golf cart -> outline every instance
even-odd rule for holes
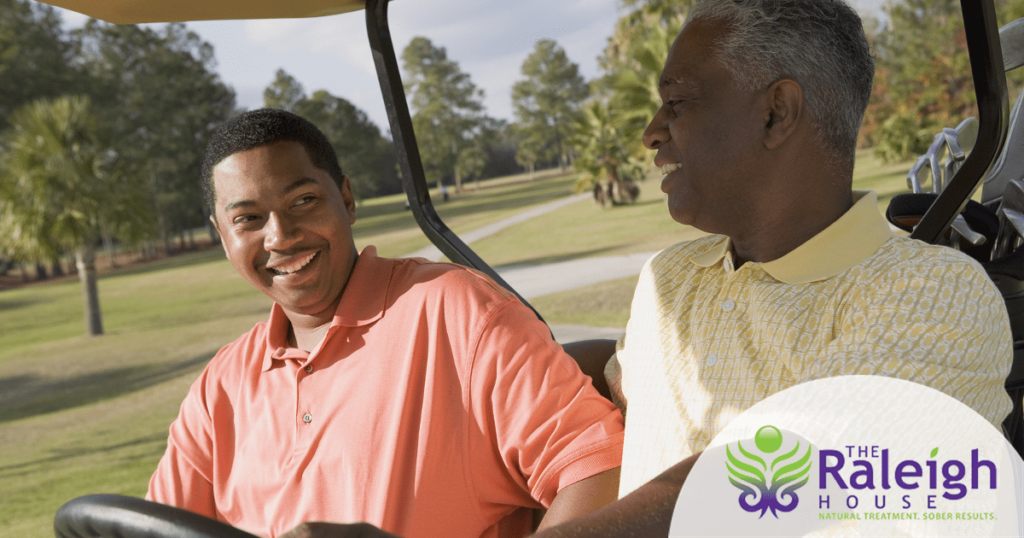
[[[1006,298],[1014,324],[1014,366],[1007,383],[1015,408],[1004,427],[1016,449],[1024,454],[1024,429],[1021,406],[1024,389],[1024,267],[1020,257],[1024,250],[1019,247],[1024,228],[1015,228],[1015,213],[1024,213],[1024,208],[1006,196],[1024,174],[1024,155],[1007,155],[1015,134],[1024,137],[1024,125],[1011,130],[1002,48],[992,0],[963,2],[965,26],[980,114],[973,150],[967,155],[968,126],[943,135],[942,142],[914,172],[914,178],[927,169],[935,178],[942,146],[953,158],[948,175],[933,183],[933,193],[915,192],[929,196],[927,205],[918,211],[919,223],[908,225],[909,213],[889,214],[892,221],[912,229],[912,237],[932,243],[947,243],[961,249],[961,238],[973,247],[980,246],[979,227],[965,217],[966,226],[957,220],[975,190],[984,182],[983,206],[1001,216],[993,242],[1008,254],[988,263],[987,268]],[[438,249],[452,261],[480,270],[513,292],[510,286],[445,225],[432,207],[388,25],[388,4],[386,0],[307,0],[303,2],[207,2],[196,0],[161,2],[154,0],[48,0],[53,4],[117,24],[202,20],[323,16],[365,9],[369,38],[401,170],[403,185],[417,223]],[[58,513],[54,524],[58,536],[193,536],[252,537],[244,531],[174,508],[127,497],[92,494],[67,503]],[[565,346],[574,357],[594,353],[610,354],[610,341],[589,341]],[[1024,49],[1024,38],[1008,31],[1006,50]],[[1017,118],[1021,105],[1019,101],[1012,120]],[[602,376],[584,370],[598,381]]]

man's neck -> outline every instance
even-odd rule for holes
[[[852,207],[852,191],[847,188],[824,193],[811,193],[775,201],[772,208],[766,211],[751,223],[743,227],[744,234],[728,234],[733,244],[736,268],[748,261],[763,263],[778,259],[792,251],[809,240],[835,222]]]
[[[288,337],[288,345],[311,353],[323,340],[327,333],[333,319],[338,304],[334,306],[326,310],[330,314],[305,315],[286,311],[286,316],[289,320]]]

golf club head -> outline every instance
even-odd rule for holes
[[[1005,71],[1010,71],[1024,65],[1024,19],[1019,19],[1000,28],[999,33]]]
[[[1019,246],[1024,237],[1024,180],[1014,180],[1007,183],[997,214],[999,218],[999,230],[992,254],[992,260],[1006,255]]]
[[[1008,208],[1019,212],[1024,213],[1024,180],[1014,180],[1007,183],[999,208]]]
[[[1000,222],[999,232],[996,238],[996,243],[993,249],[993,259],[997,259],[1014,251],[1024,244],[1024,213],[1019,212],[1012,209],[1002,208],[997,211]]]
[[[961,240],[964,240],[972,246],[977,247],[986,243],[987,239],[985,236],[972,230],[963,216],[958,214],[952,225],[950,245],[957,250],[961,250]]]
[[[908,173],[907,179],[909,188],[915,193],[922,193],[930,180],[934,190],[935,185],[941,183],[942,169],[939,165],[941,158],[940,156],[945,146],[945,135],[941,133],[936,134],[932,144],[924,155],[920,156]]]
[[[926,184],[929,176],[928,165],[928,159],[926,155],[921,155],[908,172],[907,177],[907,185],[913,193],[922,193],[923,189],[922,185]]]

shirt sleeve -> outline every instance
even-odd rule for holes
[[[620,412],[594,389],[590,380],[551,337],[547,326],[517,300],[511,299],[495,310],[481,332],[473,361],[471,392],[474,420],[489,437],[489,441],[513,483],[546,508],[561,488],[620,465],[623,439],[623,422]],[[495,484],[477,484],[478,489],[494,488]]]
[[[212,423],[203,403],[202,392],[209,373],[205,372],[194,384],[182,404],[178,418],[171,424],[167,449],[150,481],[146,499],[184,509],[216,519],[213,484],[212,453]]]
[[[1011,409],[1011,403],[1004,386],[1012,360],[1012,346],[1009,323],[1004,304],[998,291],[981,269],[970,263],[959,263],[954,265],[926,267],[906,267],[894,269],[881,281],[863,283],[857,287],[839,315],[832,341],[818,361],[811,364],[806,374],[806,380],[842,375],[883,375],[915,382],[938,390],[958,399],[984,417],[998,429]]]
[[[625,417],[628,403],[622,387],[622,370],[618,358],[618,352],[624,348],[625,334],[618,341],[616,347],[616,353],[612,355],[605,367],[604,372],[604,376],[609,389],[612,401]]]

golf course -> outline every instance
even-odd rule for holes
[[[94,337],[83,336],[81,288],[76,278],[0,291],[0,537],[52,537],[52,517],[60,504],[90,492],[144,496],[150,476],[165,448],[167,431],[189,386],[217,350],[268,317],[270,302],[240,278],[216,246],[107,272],[99,277],[99,293],[106,335]],[[470,245],[493,267],[535,265],[592,257],[655,251],[700,235],[699,231],[672,222],[659,189],[660,175],[640,183],[641,195],[634,204],[605,208],[585,199],[506,228]],[[437,205],[439,214],[456,233],[464,233],[511,216],[538,205],[572,195],[576,174],[544,171],[532,179],[524,175],[467,183],[464,191]],[[551,323],[624,328],[636,276],[538,297],[530,302]],[[353,230],[357,249],[376,244],[380,255],[390,257],[406,255],[430,244],[405,208],[403,195],[361,200]],[[860,151],[853,188],[876,190],[882,210],[893,195],[907,191],[906,175],[911,163],[881,164],[866,150]]]

